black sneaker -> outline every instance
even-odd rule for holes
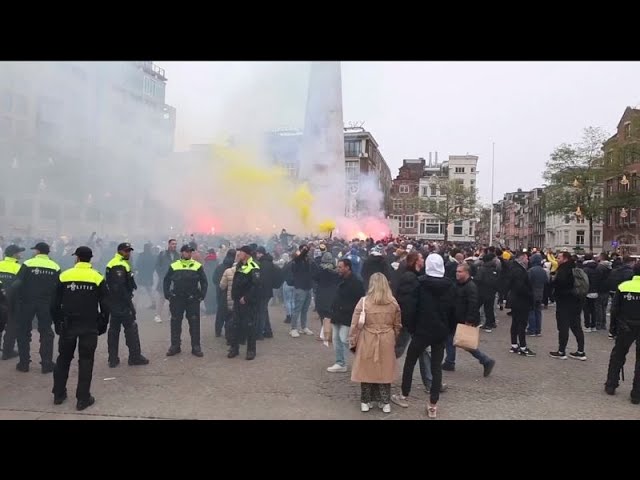
[[[20,362],[16,364],[16,370],[22,372],[29,372],[29,363],[27,362]]]
[[[605,384],[604,391],[609,395],[615,395],[615,392],[617,387]]]
[[[118,358],[114,359],[112,359],[108,360],[109,368],[116,368],[120,363],[120,359]]]
[[[512,346],[509,351],[511,353],[513,353],[518,354],[520,351],[519,347],[514,347]]]
[[[78,411],[81,411],[89,407],[95,403],[95,399],[93,396],[89,396],[88,399],[78,400],[77,403],[76,407]]]
[[[499,306],[499,310],[502,311],[504,310],[504,308],[502,304],[500,305]]]
[[[61,405],[67,398],[67,393],[66,391],[61,395],[54,395],[54,405]]]
[[[553,358],[557,359],[566,360],[567,358],[566,354],[565,352],[553,351],[555,352],[550,352],[549,355]]]
[[[523,348],[525,349],[520,349],[518,353],[519,353],[519,355],[527,357],[532,357],[536,356],[535,352],[534,352],[527,347]]]
[[[491,333],[495,326],[491,326],[484,325],[479,328],[487,333]]]
[[[181,347],[177,346],[171,346],[169,350],[167,351],[166,356],[173,356],[177,354],[181,353]]]
[[[483,366],[484,369],[483,374],[484,377],[489,377],[494,367],[496,362],[492,359]]]
[[[455,365],[448,363],[443,363],[442,366],[442,370],[445,371],[451,371],[451,372],[455,371]]]
[[[14,351],[6,353],[3,351],[2,360],[7,360],[18,357],[19,356],[18,352],[14,350]]]
[[[216,338],[219,338],[223,335],[219,332],[216,332],[215,335]]]
[[[54,371],[55,364],[52,362],[50,363],[45,363],[41,365],[41,370],[42,374],[46,374],[50,373]]]
[[[290,324],[292,320],[290,315],[287,315],[284,321],[285,324]]]
[[[256,355],[256,352],[250,351],[249,350],[246,354],[246,360],[251,360],[255,359]]]
[[[234,358],[239,355],[239,349],[235,348],[231,348],[228,353],[227,358],[230,358],[228,359]]]
[[[526,336],[531,337],[535,337],[536,335],[535,333],[531,332],[526,332]]]
[[[632,404],[636,405],[640,404],[640,397],[636,397],[632,396],[630,398]]]
[[[573,353],[569,353],[569,355],[571,358],[583,361],[587,361],[587,357],[585,353],[583,352],[571,352]]]
[[[448,384],[444,383],[442,383],[441,386],[440,393],[442,393],[446,392],[448,388]],[[430,393],[431,389],[431,384],[428,384],[425,388],[426,393]]]
[[[273,337],[273,333],[271,332],[267,332],[269,333],[265,333],[264,336],[265,339],[272,339]]]
[[[197,357],[203,357],[204,354],[203,353],[200,347],[196,347],[192,349],[192,355],[193,355]]]
[[[129,357],[128,361],[128,365],[131,366],[136,366],[147,365],[149,364],[149,360],[141,354],[135,357]]]

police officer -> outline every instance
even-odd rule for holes
[[[52,329],[52,319],[50,313],[51,302],[60,270],[60,266],[49,258],[50,246],[44,242],[40,242],[31,249],[35,251],[34,257],[25,261],[19,275],[20,301],[21,299],[20,315],[17,327],[17,340],[20,359],[15,368],[20,372],[29,372],[31,335],[34,316],[37,317],[40,342],[41,372],[45,374],[53,372],[53,347],[55,335]]]
[[[78,348],[78,383],[76,392],[77,410],[84,410],[96,401],[90,394],[95,351],[97,346],[98,336],[106,332],[110,314],[108,299],[108,290],[103,276],[91,267],[92,249],[82,245],[75,250],[76,261],[75,266],[62,272],[59,277],[51,307],[51,312],[56,332],[59,336],[59,354],[54,369],[54,385],[52,391],[55,405],[61,405],[67,397],[66,387],[70,366],[77,344]]]
[[[119,342],[121,325],[123,327],[126,344],[129,350],[128,364],[131,366],[136,365],[147,365],[150,361],[141,354],[141,350],[138,327],[136,320],[136,311],[132,301],[134,292],[137,288],[131,269],[129,261],[133,248],[130,243],[120,243],[117,248],[117,254],[107,263],[105,278],[109,291],[111,303],[111,321],[109,327],[107,340],[108,346],[108,363],[110,368],[115,368],[120,364],[119,351]]]
[[[6,325],[8,314],[8,302],[4,288],[4,284],[0,280],[0,338],[3,332]]]
[[[17,357],[18,353],[15,349],[17,330],[17,324],[19,317],[19,276],[22,266],[19,262],[21,254],[25,249],[14,244],[11,244],[5,250],[5,257],[0,263],[0,281],[3,282],[8,302],[8,316],[5,329],[2,358],[2,360],[6,360]]]
[[[614,347],[611,353],[607,378],[605,385],[605,392],[610,395],[614,395],[616,389],[619,385],[619,376],[629,350],[634,341],[636,342],[636,359],[631,398],[632,404],[640,404],[640,263],[635,263],[633,278],[620,284],[612,302],[611,313],[617,320],[617,334]]]
[[[252,250],[250,246],[243,246],[238,251],[238,261],[232,284],[232,299],[234,303],[234,308],[232,326],[230,333],[230,349],[227,358],[233,358],[239,355],[239,340],[246,335],[247,343],[246,360],[253,360],[256,355],[257,313],[261,294],[260,277],[260,267],[252,258]]]
[[[171,356],[181,353],[181,337],[183,316],[187,315],[193,356],[203,357],[200,342],[200,305],[207,293],[208,283],[203,266],[198,262],[192,259],[193,248],[189,245],[183,245],[180,250],[181,258],[171,264],[163,282],[164,297],[170,301],[170,308],[171,318],[170,322],[171,334],[171,345],[166,355]]]

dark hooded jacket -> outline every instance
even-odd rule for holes
[[[265,253],[257,262],[260,267],[260,278],[261,276],[260,289],[261,295],[263,299],[269,299],[273,297],[273,289],[278,282],[281,275],[280,270],[274,265],[272,256],[268,253]]]
[[[593,260],[585,260],[582,265],[583,269],[587,275],[589,280],[589,293],[599,293],[601,289],[603,284],[606,267],[600,265]]]
[[[417,309],[419,290],[420,284],[418,280],[418,273],[414,270],[406,270],[399,279],[396,291],[393,293],[401,309],[401,320],[404,328],[408,328],[409,325],[415,325],[415,317],[417,313]]]
[[[528,311],[532,309],[533,305],[533,292],[527,271],[524,266],[523,266],[514,260],[513,264],[511,265],[509,279],[510,277],[508,300],[508,304],[515,310],[524,310]]]
[[[470,278],[464,283],[456,282],[455,313],[455,320],[456,324],[461,324],[469,323],[474,326],[478,326],[480,322],[479,311],[479,296],[477,286],[473,280]]]
[[[454,308],[455,296],[455,287],[453,282],[445,277],[441,278],[426,276],[419,277],[419,291],[415,318],[407,327],[408,331],[413,335],[428,337],[433,344],[443,342],[455,327],[455,312]]]
[[[528,274],[533,293],[533,299],[535,303],[539,304],[543,301],[544,288],[548,281],[548,277],[546,272],[542,266],[542,256],[538,254],[534,254],[531,258],[531,266],[527,273]]]
[[[498,271],[495,254],[489,253],[484,256],[482,261],[477,270],[477,274],[473,277],[478,289],[480,299],[493,298],[498,290],[499,286],[500,273]]]
[[[317,286],[315,300],[316,310],[321,318],[331,318],[331,309],[337,293],[338,284],[341,280],[336,270],[334,260],[327,261],[331,253],[325,253],[319,267],[314,273],[314,280]]]
[[[368,291],[370,277],[375,273],[382,273],[389,280],[391,280],[391,267],[383,255],[370,255],[364,262],[362,269],[362,277],[365,291]]]

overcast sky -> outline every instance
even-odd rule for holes
[[[429,152],[439,151],[439,159],[456,154],[475,154],[480,156],[478,182],[482,201],[490,200],[492,142],[495,142],[495,201],[506,192],[542,185],[541,175],[550,152],[561,143],[579,141],[583,127],[598,126],[612,134],[626,106],[640,105],[640,62],[342,62],[344,121],[365,121],[364,127],[374,135],[395,178],[404,158],[428,157]],[[309,67],[308,62],[158,62],[166,71],[168,79],[166,101],[177,108],[176,149],[184,149],[193,143],[211,142],[244,124],[257,128],[302,127]]]

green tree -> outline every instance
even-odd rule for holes
[[[466,187],[457,180],[451,180],[447,177],[444,177],[431,180],[431,186],[435,185],[438,190],[438,195],[436,198],[420,199],[420,210],[425,211],[439,222],[445,225],[444,241],[448,242],[448,226],[457,221],[469,220],[478,216],[477,207],[477,190],[473,187]]]
[[[584,130],[582,140],[575,144],[563,144],[557,147],[551,154],[543,176],[546,183],[545,188],[545,203],[547,213],[582,216],[589,221],[589,251],[593,253],[593,221],[604,216],[603,187],[603,181],[607,174],[604,164],[604,156],[602,148],[607,136],[601,129],[590,127]]]

